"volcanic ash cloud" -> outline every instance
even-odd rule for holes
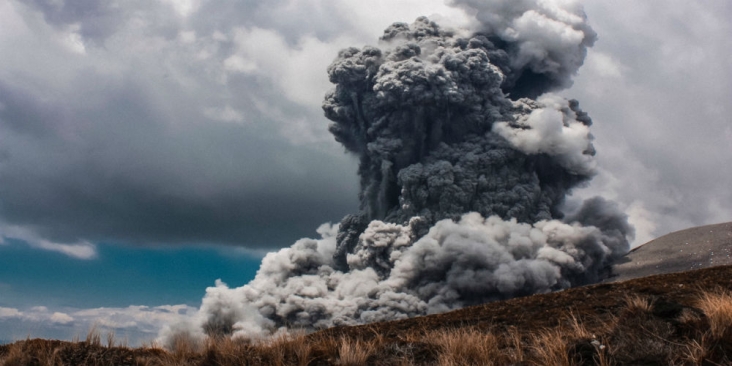
[[[576,102],[552,93],[568,86],[596,37],[579,7],[571,2],[554,3],[533,1],[479,3],[459,0],[453,3],[476,13],[482,29],[468,36],[445,30],[423,16],[410,25],[398,22],[386,29],[377,47],[343,49],[327,71],[336,88],[327,94],[322,106],[336,140],[359,158],[361,212],[345,217],[339,225],[323,225],[318,229],[321,239],[301,239],[292,246],[266,256],[254,280],[243,287],[231,288],[220,282],[207,290],[198,315],[187,324],[177,324],[162,330],[163,340],[186,331],[190,336],[225,335],[259,337],[294,328],[314,329],[397,319],[446,311],[474,304],[549,291],[599,281],[612,261],[627,252],[634,231],[613,203],[594,197],[571,212],[562,212],[565,196],[574,188],[588,183],[596,170],[590,128],[592,121]]]

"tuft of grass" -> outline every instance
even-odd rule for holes
[[[196,353],[200,351],[202,345],[194,339],[187,334],[179,334],[174,337],[172,341],[172,348],[171,350],[174,355],[178,355],[185,356],[191,354]],[[158,344],[152,343],[150,348],[159,348]]]
[[[530,336],[531,363],[538,366],[548,365],[563,366],[567,366],[571,365],[568,344],[562,332],[558,329],[548,329]]]
[[[596,338],[596,335],[589,331],[584,324],[580,319],[574,312],[570,312],[569,319],[568,318],[569,329],[564,331],[571,334],[571,338],[580,339]]]
[[[290,365],[308,365],[313,357],[312,352],[312,344],[306,338],[304,334],[295,332],[297,333],[282,333],[267,339],[262,340],[255,344],[252,350],[253,358],[257,360],[257,364],[263,364],[279,366]]]
[[[511,361],[511,363],[518,364],[524,362],[526,358],[524,350],[524,345],[523,338],[520,331],[516,327],[511,327],[506,331],[505,336],[508,340],[508,348],[503,352],[507,352],[507,356]]]
[[[472,365],[496,365],[501,353],[499,347],[497,337],[490,333],[484,333],[472,328],[461,328],[457,329],[436,331],[427,335],[427,339],[440,348],[438,361],[438,365],[443,366]]]
[[[109,331],[106,335],[106,342],[107,348],[111,348],[115,347],[115,340],[116,342],[115,336],[115,332],[113,331]]]
[[[628,314],[639,314],[648,313],[652,311],[654,304],[654,299],[633,294],[634,295],[626,295],[623,300],[624,306],[625,307],[624,311]]]
[[[325,336],[317,333],[308,337],[310,345],[310,354],[309,356],[314,364],[333,364],[338,358],[338,353],[341,341],[340,339],[332,336]]]
[[[705,314],[708,319],[711,335],[717,339],[722,338],[727,331],[732,327],[732,295],[727,291],[719,291],[717,292],[703,292],[698,300],[697,307]]]
[[[343,339],[340,344],[338,355],[338,365],[349,366],[361,366],[368,365],[367,361],[374,351],[374,343],[357,339],[355,340]]]
[[[702,340],[700,341],[692,339],[687,343],[681,351],[679,358],[680,363],[686,365],[702,365],[704,361],[708,356],[708,347],[706,344],[706,340]]]
[[[98,324],[94,323],[88,332],[85,341],[86,345],[101,346],[101,334],[98,327]]]

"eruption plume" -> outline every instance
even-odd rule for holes
[[[289,248],[266,255],[254,280],[242,287],[232,289],[220,282],[208,289],[197,319],[192,320],[193,334],[231,334],[249,337],[271,334],[287,327],[311,329],[397,319],[440,312],[494,300],[555,290],[600,280],[611,261],[627,252],[633,231],[616,205],[601,198],[590,199],[573,212],[562,212],[564,200],[571,189],[587,183],[596,172],[590,119],[575,100],[566,100],[552,92],[568,87],[596,36],[586,21],[582,8],[571,2],[461,0],[452,3],[476,14],[480,27],[470,35],[444,29],[423,16],[412,24],[396,23],[386,29],[377,47],[343,49],[327,70],[335,89],[327,94],[322,106],[336,140],[359,158],[361,212],[344,218],[339,225],[323,225],[317,230],[322,239],[301,239]],[[164,330],[164,337],[182,329],[180,325]]]

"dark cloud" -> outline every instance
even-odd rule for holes
[[[302,47],[296,42],[308,34],[324,41],[365,31],[337,2],[315,1],[292,7],[281,1],[264,3],[248,1],[203,2],[191,1],[190,14],[179,14],[171,1],[113,3],[87,0],[80,2],[34,0],[4,4],[4,24],[11,24],[2,47],[10,47],[2,64],[2,124],[10,131],[0,145],[0,162],[21,175],[37,166],[52,173],[72,163],[70,153],[81,149],[69,140],[46,139],[42,141],[30,136],[60,136],[71,140],[75,132],[110,118],[141,118],[121,105],[95,106],[121,84],[111,75],[127,68],[140,73],[138,86],[151,99],[146,107],[158,123],[145,125],[153,130],[170,128],[169,109],[187,108],[183,120],[200,115],[200,109],[244,111],[250,121],[281,125],[264,134],[275,136],[287,131],[300,135],[293,127],[282,127],[282,120],[304,119],[307,126],[318,126],[322,120],[315,106],[308,108],[284,101],[270,70],[256,70],[249,75],[225,74],[217,64],[237,52],[231,29],[236,27],[270,29],[285,40],[287,47]],[[650,4],[632,6],[632,11],[618,12],[618,6],[595,1],[587,6],[595,28],[602,35],[574,87],[568,96],[581,96],[583,107],[602,122],[596,127],[602,172],[594,184],[596,190],[618,197],[623,207],[643,207],[656,221],[655,234],[728,218],[729,192],[718,188],[732,182],[732,178],[718,167],[730,165],[728,147],[732,131],[728,131],[726,102],[732,95],[728,81],[729,22],[718,15],[729,13],[729,4],[706,2],[695,5],[678,3],[660,8]],[[488,3],[465,0],[452,2],[476,15],[485,24],[505,25],[508,18],[520,35],[536,34],[536,30],[519,21],[521,17],[490,18],[492,8],[519,15],[533,1],[495,1]],[[71,33],[78,33],[91,54],[72,59],[57,45]],[[135,124],[117,123],[109,134],[154,140],[159,132],[147,134]],[[247,92],[268,101],[280,115],[250,117],[258,111]],[[154,163],[141,152],[155,150],[141,146],[122,154]],[[575,65],[583,52],[558,52],[559,59]],[[38,14],[57,31],[52,33],[26,15],[26,10]],[[177,39],[181,31],[193,31],[193,43],[180,45]],[[171,80],[187,79],[197,91],[186,90]],[[550,16],[558,14],[546,3],[536,14]],[[97,144],[104,147],[121,145],[100,135]],[[617,181],[637,181],[620,189],[606,185]],[[7,178],[30,185],[31,175]],[[185,98],[166,100],[166,94],[187,94]],[[581,21],[572,24],[572,30],[585,30]],[[528,62],[528,70],[541,69],[541,64]],[[68,83],[69,79],[84,77],[85,83]],[[151,170],[160,174],[162,164],[158,163]],[[557,43],[558,51],[573,43]],[[316,67],[308,64],[316,75],[324,64]],[[492,42],[506,41],[507,33]],[[116,164],[123,159],[119,157],[108,160]],[[70,84],[87,93],[72,91]],[[24,26],[34,33],[22,34]],[[116,77],[130,78],[124,71]],[[137,136],[125,128],[141,131]],[[214,40],[215,31],[223,37]]]
[[[278,136],[278,127],[253,123],[268,118],[252,110],[244,116],[249,123],[228,123],[208,120],[185,95],[171,93],[169,101],[173,112],[158,104],[150,91],[133,76],[121,83],[107,79],[104,87],[91,87],[87,94],[62,96],[46,100],[28,91],[0,83],[0,125],[5,137],[3,144],[4,158],[0,164],[0,215],[5,224],[28,227],[45,238],[56,242],[97,241],[130,242],[142,244],[163,243],[227,243],[262,248],[278,247],[309,233],[322,222],[337,220],[355,207],[355,168],[349,158],[336,151],[305,145],[297,146]],[[90,102],[99,91],[105,96],[101,101],[85,103],[86,96]],[[105,78],[97,74],[96,83]]]

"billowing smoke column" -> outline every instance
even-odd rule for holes
[[[564,0],[560,5],[546,1],[455,1],[455,5],[476,13],[481,29],[468,36],[445,30],[424,17],[409,25],[399,22],[387,28],[377,47],[343,49],[327,71],[336,88],[326,95],[323,107],[335,139],[360,158],[361,213],[345,217],[340,225],[319,227],[320,239],[302,239],[290,247],[266,256],[255,279],[241,288],[229,288],[221,282],[208,289],[193,328],[179,324],[163,331],[163,338],[186,329],[194,335],[229,334],[250,337],[264,336],[286,328],[314,329],[395,319],[440,312],[495,300],[561,289],[600,280],[610,262],[627,252],[632,229],[615,205],[600,198],[590,199],[573,212],[562,213],[564,199],[571,189],[588,182],[596,171],[589,118],[576,102],[551,93],[568,86],[596,37],[579,6]]]

